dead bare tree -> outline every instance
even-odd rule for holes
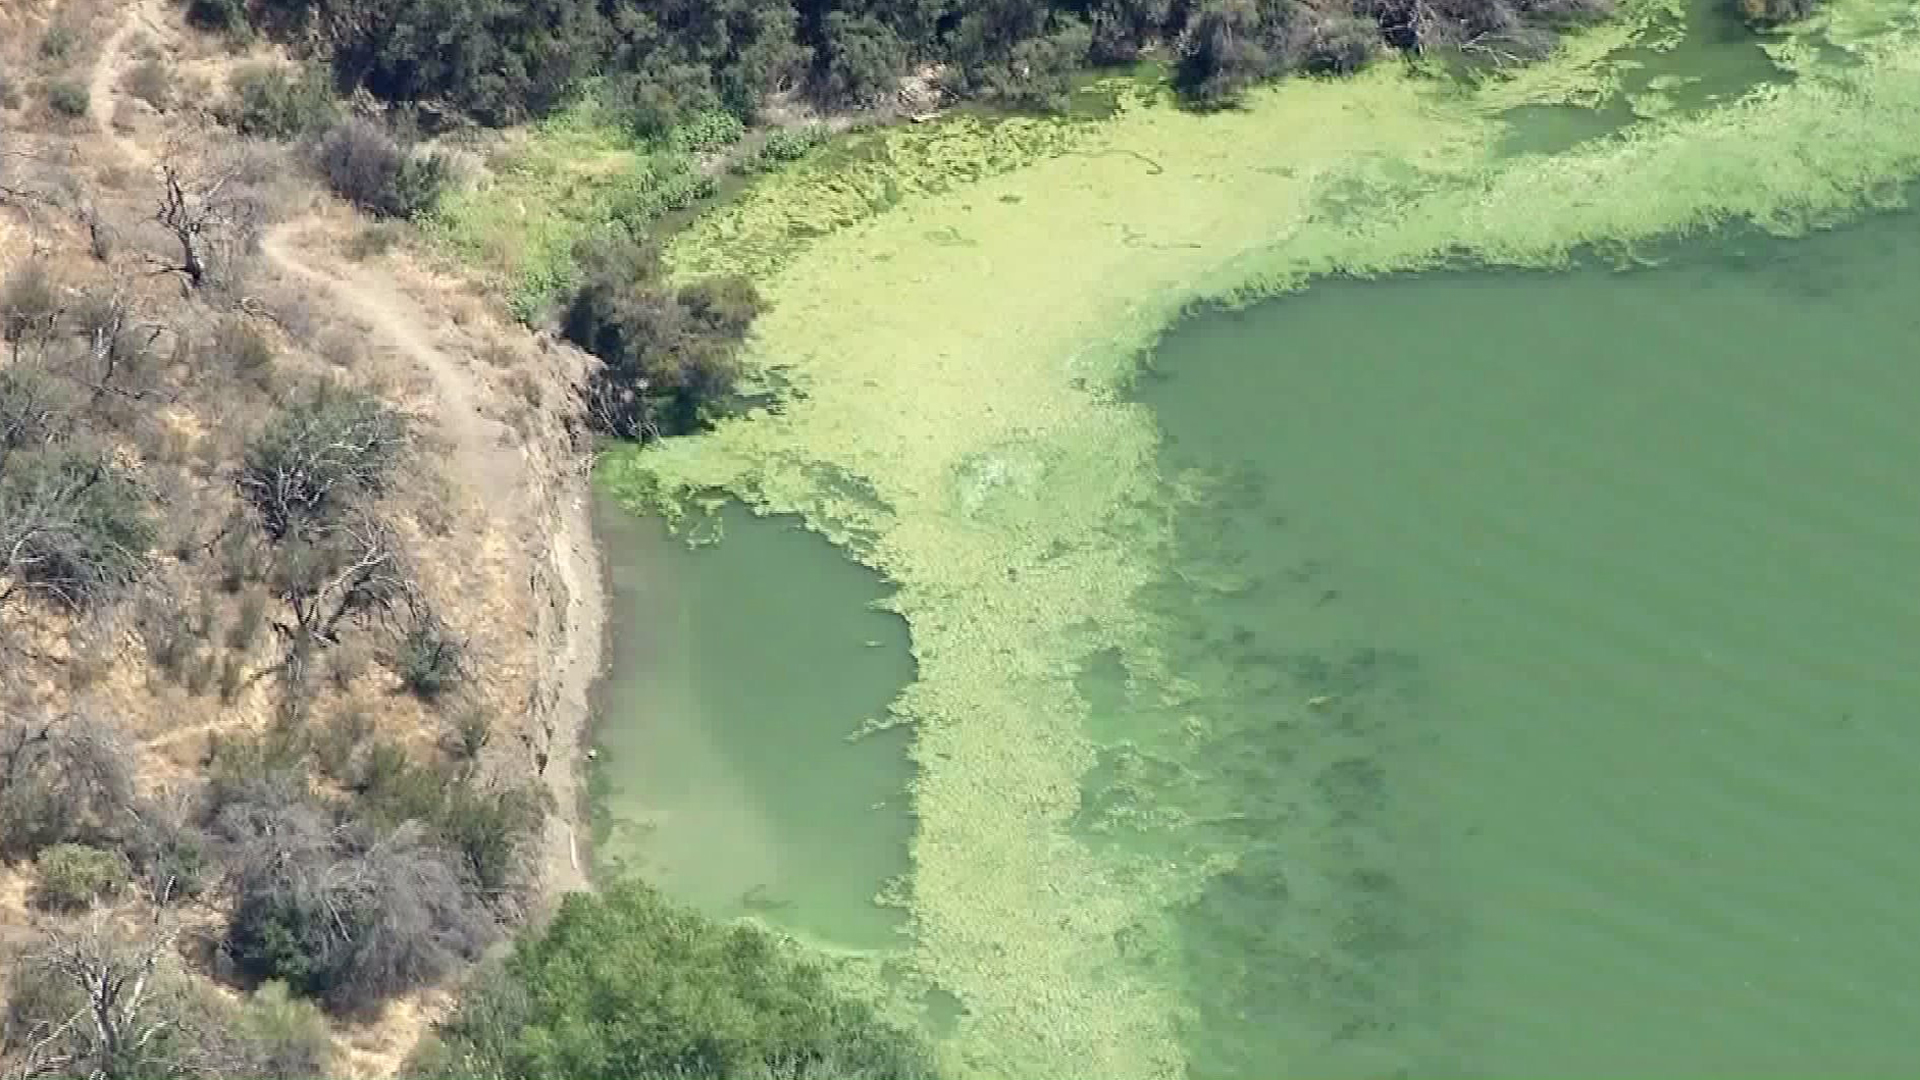
[[[141,321],[137,295],[130,280],[123,275],[115,275],[99,287],[86,292],[75,306],[70,317],[75,329],[85,339],[90,373],[89,384],[96,394],[110,393],[133,399],[151,396],[154,391],[149,387],[126,387],[121,381],[128,375],[138,375],[155,344],[167,330],[161,324]]]
[[[173,931],[158,918],[132,934],[104,910],[97,909],[77,925],[49,927],[40,946],[29,950],[22,965],[29,973],[58,981],[79,994],[79,1005],[65,1016],[25,1018],[24,1048],[8,1074],[22,1079],[50,1075],[100,1077],[177,1074],[176,1062],[157,1052],[172,1048],[164,1037],[177,1030],[178,1018],[155,1006],[150,996],[157,970],[173,941]]]
[[[172,149],[156,167],[162,190],[153,219],[173,237],[179,249],[177,261],[154,259],[161,272],[179,273],[193,289],[203,287],[215,278],[217,266],[227,262],[256,235],[265,214],[254,185],[256,163],[242,154],[232,153],[194,164]]]
[[[388,830],[341,820],[314,802],[281,789],[258,802],[236,802],[223,808],[214,829],[226,844],[236,906],[226,943],[241,967],[263,977],[297,977],[307,990],[339,1009],[354,1009],[439,977],[462,961],[474,959],[498,934],[498,924],[462,876],[454,855],[433,841],[429,830],[415,821]],[[300,972],[284,971],[291,950],[301,958]]]
[[[40,940],[24,949],[9,966],[4,1045],[0,1045],[0,1079],[23,1080],[52,1076],[93,1080],[156,1080],[173,1077],[211,1078],[226,1075],[259,1075],[258,1048],[235,1036],[232,1011],[210,996],[196,993],[178,967],[175,945],[179,932],[164,906],[165,896],[155,896],[132,917],[97,907],[78,920],[42,925]]]
[[[400,607],[417,616],[423,605],[415,580],[405,561],[403,546],[385,523],[367,511],[352,511],[335,520],[318,524],[281,542],[269,573],[269,585],[285,605],[289,618],[273,622],[274,629],[286,641],[286,651],[279,662],[255,675],[255,679],[279,672],[296,684],[302,680],[304,664],[315,651],[338,643],[343,622],[389,617]]]

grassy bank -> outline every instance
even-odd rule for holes
[[[748,134],[738,122],[725,113],[703,113],[661,137],[638,136],[618,113],[602,105],[597,87],[589,84],[567,108],[505,138],[490,151],[483,173],[445,192],[420,224],[432,244],[502,284],[511,311],[524,321],[534,321],[579,284],[576,245],[597,233],[616,230],[638,237],[650,236],[671,216],[713,199],[729,176],[752,176],[807,158],[823,140],[814,127]]]

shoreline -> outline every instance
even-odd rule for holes
[[[966,1022],[950,1043],[980,1076],[1074,1070],[1160,1080],[1185,1072],[1178,986],[1122,945],[1163,953],[1166,911],[1232,864],[1233,852],[1203,852],[1190,861],[1138,859],[1075,839],[1082,780],[1097,762],[1077,675],[1093,657],[1113,653],[1178,707],[1191,691],[1156,646],[1156,619],[1136,604],[1182,494],[1155,467],[1159,433],[1149,416],[1117,398],[1143,350],[1191,306],[1272,296],[1334,274],[1362,277],[1446,267],[1469,254],[1490,266],[1559,268],[1590,246],[1640,244],[1741,219],[1790,233],[1875,204],[1874,179],[1912,176],[1920,160],[1885,119],[1920,94],[1920,41],[1890,36],[1860,66],[1753,93],[1701,113],[1651,121],[1552,156],[1502,156],[1511,109],[1614,89],[1605,59],[1625,30],[1475,98],[1440,97],[1432,87],[1382,70],[1335,83],[1298,82],[1256,93],[1246,111],[1201,117],[1141,107],[1049,143],[1054,132],[1017,122],[895,134],[881,153],[834,176],[796,169],[681,235],[667,262],[685,276],[732,271],[751,276],[769,300],[750,345],[749,366],[776,370],[799,391],[784,406],[639,455],[617,452],[607,463],[609,485],[672,507],[724,491],[763,511],[793,513],[893,583],[921,665],[898,710],[915,728],[914,875],[903,891],[917,929],[903,961],[915,977],[957,999]],[[812,220],[838,226],[798,246],[795,228]],[[1341,114],[1366,118],[1350,128],[1325,123]]]
[[[540,652],[553,661],[543,666],[538,692],[544,707],[539,722],[545,736],[546,759],[536,770],[555,803],[545,828],[538,895],[541,916],[549,915],[568,891],[593,891],[591,813],[587,764],[594,729],[597,695],[604,671],[611,629],[604,558],[593,529],[591,476],[593,456],[570,459],[539,515],[548,539],[544,563],[535,569],[534,585],[541,612]]]
[[[588,796],[588,752],[593,740],[597,695],[607,660],[611,630],[605,558],[593,529],[593,449],[581,453],[561,412],[548,411],[546,444],[554,452],[546,462],[529,464],[546,483],[531,524],[546,541],[527,553],[535,560],[529,576],[538,612],[538,655],[544,658],[534,693],[534,718],[542,740],[534,745],[534,773],[554,800],[541,839],[538,918],[550,917],[568,892],[593,892],[593,834]]]

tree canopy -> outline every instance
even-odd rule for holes
[[[821,1080],[918,1080],[935,1075],[929,1053],[915,1037],[882,1021],[869,1006],[835,991],[819,969],[795,957],[783,942],[752,926],[725,926],[667,901],[649,887],[629,879],[595,894],[570,893],[549,928],[522,940],[497,976],[474,979],[456,1015],[443,1027],[437,1070],[444,1077],[508,1077],[534,1080],[609,1077],[735,1078],[766,1075]]]
[[[459,0],[255,0],[255,20],[327,46],[341,87],[362,87],[388,100],[445,103],[491,125],[550,113],[584,77],[601,77],[613,103],[628,110],[636,126],[652,134],[702,111],[721,107],[748,121],[769,92],[801,88],[830,101],[859,102],[884,94],[897,77],[922,65],[944,65],[949,89],[1024,104],[1057,105],[1072,73],[1092,65],[1130,62],[1147,44],[1171,43],[1179,55],[1182,88],[1203,100],[1290,70],[1338,72],[1357,66],[1380,43],[1408,50],[1470,47],[1503,57],[1537,55],[1565,23],[1605,14],[1609,0],[969,0]]]

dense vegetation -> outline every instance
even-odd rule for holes
[[[578,1077],[673,1078],[680,1080],[923,1080],[934,1075],[932,1061],[920,1040],[878,1018],[868,1006],[834,991],[819,969],[795,957],[784,943],[751,926],[723,926],[666,901],[646,886],[630,881],[613,884],[598,895],[570,894],[550,927],[523,940],[500,970],[478,977],[417,1067],[448,1080],[571,1080]]]
[[[1059,102],[1073,73],[1091,65],[1127,64],[1149,45],[1172,42],[1180,58],[1180,83],[1199,97],[1217,100],[1250,80],[1295,71],[1344,71],[1359,65],[1379,43],[1402,49],[1469,48],[1494,56],[1537,56],[1560,26],[1603,13],[1606,0],[1015,0],[526,0],[256,0],[252,20],[282,33],[315,32],[329,47],[338,79],[392,101],[445,102],[487,124],[504,123],[550,113],[582,77],[604,76],[636,129],[662,133],[692,115],[719,108],[750,121],[769,93],[794,88],[840,104],[887,97],[900,75],[927,65],[943,65],[946,88],[1027,105]],[[203,22],[236,26],[248,18],[240,0],[192,0],[192,10]]]

